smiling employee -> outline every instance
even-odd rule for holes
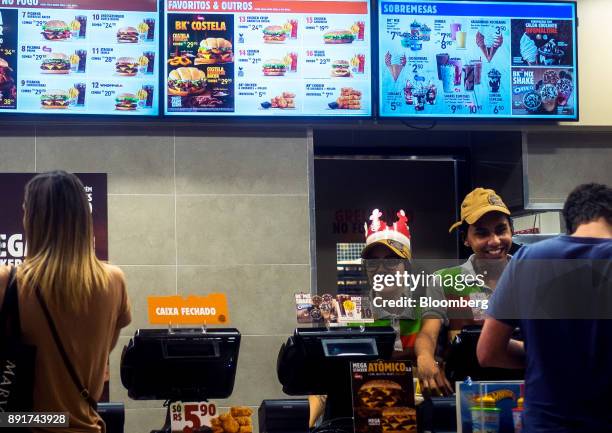
[[[477,280],[484,281],[484,284],[450,284],[443,287],[428,287],[428,296],[435,298],[457,299],[464,298],[482,302],[490,297],[497,284],[498,280],[510,257],[508,253],[512,245],[512,227],[509,209],[493,189],[476,188],[466,196],[461,206],[461,220],[452,225],[449,232],[458,228],[465,246],[470,248],[473,253],[466,262],[459,266],[443,269],[436,273],[443,275],[443,281],[458,281],[468,275]],[[438,309],[422,311],[423,324],[416,340],[415,349],[417,357],[418,375],[422,388],[436,394],[452,394],[452,387],[434,356],[439,334],[444,323],[449,326],[449,342],[466,326],[482,324],[484,320],[484,314],[481,308],[450,308],[446,311]]]

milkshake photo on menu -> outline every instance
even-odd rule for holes
[[[512,68],[512,108],[513,114],[524,115],[551,115],[562,114],[569,115],[573,114],[575,107],[574,70],[562,68]]]

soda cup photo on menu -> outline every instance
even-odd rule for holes
[[[78,83],[74,85],[74,87],[78,92],[78,94],[76,98],[76,106],[84,107],[85,103],[86,89],[86,84],[84,83]]]
[[[86,71],[87,51],[88,50],[84,50],[80,49],[82,50],[78,50],[74,53],[78,56],[78,63],[77,72],[81,73],[85,73]]]
[[[144,20],[144,22],[147,26],[148,30],[147,29],[146,40],[149,41],[154,41],[155,37],[155,19],[151,18],[148,18]]]
[[[351,64],[353,72],[357,74],[363,74],[365,69],[365,55],[363,54],[356,54],[351,60]]]
[[[361,21],[357,21],[359,22],[355,22],[351,27],[351,32],[355,35],[355,39],[359,41],[363,41],[364,39],[365,27],[365,22]]]
[[[86,36],[87,24],[87,16],[83,15],[80,15],[75,18],[76,20],[79,24],[79,32],[78,37],[83,40]]]

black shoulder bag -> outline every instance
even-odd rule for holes
[[[38,286],[36,290],[36,295],[44,313],[54,340],[70,376],[78,390],[82,398],[87,401],[93,410],[97,412],[97,403],[90,394],[89,391],[82,383],[79,379],[75,369],[69,358],[61,341],[58,333],[45,301]]]
[[[19,314],[18,295],[16,277],[16,268],[12,266],[0,314],[0,412],[28,412],[33,410],[33,394],[36,350],[35,346],[27,345],[22,342],[20,319]]]

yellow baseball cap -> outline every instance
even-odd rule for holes
[[[448,231],[451,232],[458,227],[465,221],[469,224],[473,224],[487,213],[495,211],[511,216],[511,213],[499,195],[494,190],[481,188],[479,187],[467,194],[462,203],[461,208],[461,220],[452,225]]]

